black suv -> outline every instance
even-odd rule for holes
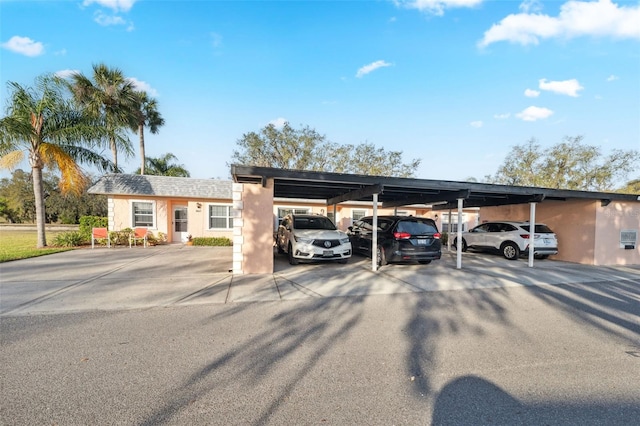
[[[429,264],[432,260],[441,259],[441,249],[440,234],[433,219],[409,216],[378,216],[377,229],[377,263],[379,267],[390,262],[417,261],[422,264]],[[369,216],[356,221],[349,229],[348,235],[354,252],[360,253],[372,257],[373,217]]]

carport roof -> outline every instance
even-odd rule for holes
[[[457,208],[457,199],[463,198],[465,207],[475,207],[518,204],[548,200],[588,199],[593,200],[601,200],[605,205],[612,201],[640,201],[640,195],[600,192],[564,190],[546,188],[500,185],[482,183],[374,176],[281,169],[255,166],[231,165],[231,172],[234,182],[240,183],[265,184],[267,179],[274,179],[274,197],[325,200],[330,205],[346,201],[371,201],[375,192],[383,207],[392,207],[417,204],[428,204],[437,209]]]

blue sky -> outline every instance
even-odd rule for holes
[[[103,63],[120,69],[157,99],[166,124],[157,135],[146,134],[147,156],[158,156],[171,151],[195,178],[228,178],[232,152],[242,135],[287,120],[293,127],[310,126],[333,142],[344,144],[368,142],[387,150],[401,150],[405,159],[422,158],[418,178],[460,180],[494,174],[512,147],[535,138],[544,148],[561,142],[565,136],[584,136],[586,144],[600,146],[604,155],[615,149],[640,149],[640,1],[534,1],[444,0],[393,1],[170,1],[146,0],[24,1],[0,0],[0,63],[2,108],[6,106],[8,80],[30,86],[39,74],[78,71],[90,76],[92,64]],[[128,173],[140,166],[138,157],[120,162]],[[137,149],[137,136],[130,136]]]

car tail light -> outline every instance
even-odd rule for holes
[[[520,234],[520,237],[524,239],[529,239],[529,234]]]
[[[409,239],[411,238],[411,234],[406,232],[395,232],[394,234],[394,238],[398,240],[405,239]]]
[[[435,239],[440,239],[441,237],[441,233],[438,232],[434,234],[433,237]]]

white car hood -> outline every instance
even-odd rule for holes
[[[330,240],[348,238],[346,233],[338,230],[295,230],[294,234],[299,237],[311,239],[323,239]]]

